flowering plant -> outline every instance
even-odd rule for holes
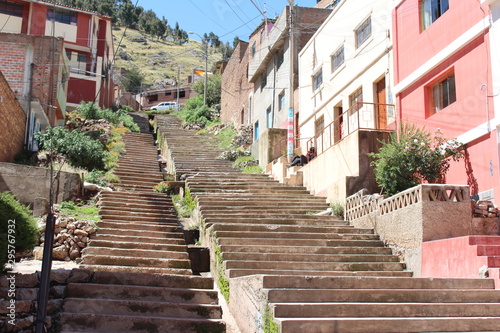
[[[417,128],[416,126],[407,124],[402,124],[398,132],[391,133],[388,142],[380,142],[383,144],[378,153],[374,153],[368,154],[375,160],[370,164],[374,167],[375,177],[378,185],[384,189],[388,195],[392,195],[422,183],[437,183],[442,182],[444,177],[450,166],[450,159],[457,161],[464,156],[462,152],[465,148],[465,145],[460,143],[456,140],[451,140],[444,138],[439,127],[433,136],[424,129]]]

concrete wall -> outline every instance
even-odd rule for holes
[[[49,193],[51,180],[49,169],[1,162],[0,165],[0,192],[9,191],[15,195],[19,201],[32,206],[35,214],[44,208],[45,204],[49,202]],[[54,203],[59,203],[63,201],[72,200],[81,195],[82,185],[80,174],[66,172],[54,173],[55,177],[54,184]]]
[[[470,200],[458,201],[421,201],[394,210],[381,216],[379,210],[350,221],[355,227],[366,228],[373,228],[383,241],[393,249],[395,253],[403,257],[408,269],[414,272],[414,276],[421,276],[422,246],[423,242],[467,235],[472,233],[472,222]]]
[[[275,146],[284,138],[286,137],[286,129],[276,129],[270,128],[263,131],[259,139],[252,144],[251,149],[251,154],[259,160],[259,164],[262,168],[266,167],[268,163],[273,162],[274,158],[273,154]]]
[[[26,116],[5,78],[0,71],[0,155],[0,162],[12,162],[16,154],[22,152],[24,143],[25,136]]]

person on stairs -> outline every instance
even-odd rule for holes
[[[293,159],[291,164],[287,166],[294,166],[298,165],[302,166],[306,164],[310,161],[315,157],[315,148],[313,147],[311,147],[308,151],[306,155],[296,155]]]

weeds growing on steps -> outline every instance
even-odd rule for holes
[[[338,202],[333,202],[335,203],[331,203],[330,205],[332,209],[332,214],[339,217],[344,218],[344,206],[342,203]]]
[[[98,222],[102,219],[99,214],[99,210],[94,200],[83,202],[76,204],[71,201],[66,201],[62,202],[59,206],[61,216],[70,216],[74,217],[78,220],[82,220]]]
[[[188,188],[186,188],[184,193],[184,197],[182,198],[178,195],[172,195],[172,200],[178,216],[187,218],[191,216],[197,204],[197,200],[191,196],[191,194]]]

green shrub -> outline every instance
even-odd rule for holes
[[[77,207],[76,206],[74,202],[70,201],[63,201],[65,202],[61,202],[60,207],[59,205],[60,209],[68,210],[72,210],[70,211],[76,210]]]
[[[131,107],[127,105],[122,105],[120,108],[125,111],[129,113],[130,112],[135,112],[135,110]]]
[[[115,110],[109,109],[102,109],[98,107],[95,103],[91,102],[88,103],[82,102],[77,109],[82,117],[86,119],[105,119],[112,124],[117,126],[121,124],[129,129],[133,132],[140,132],[138,125],[134,122],[133,118],[129,115],[127,110],[123,109],[123,108]]]
[[[87,170],[100,169],[104,169],[104,159],[107,153],[104,151],[104,147],[100,141],[92,139],[77,130],[70,131],[61,127],[47,127],[45,133],[37,132],[34,137],[39,141],[39,148],[65,155],[69,164],[75,167],[80,167]]]
[[[235,131],[233,126],[229,126],[218,132],[215,136],[218,140],[219,141],[218,148],[225,149],[230,149],[231,147],[231,143],[235,135]]]
[[[22,204],[10,192],[2,192],[0,195],[0,270],[3,270],[4,265],[14,259],[13,255],[14,251],[19,252],[30,250],[37,244],[39,231],[35,220],[29,208]]]
[[[344,205],[338,202],[336,202],[329,205],[331,206],[333,215],[336,216],[343,218],[344,218]]]
[[[154,186],[153,188],[153,192],[162,193],[171,194],[172,190],[171,186],[169,182],[160,182],[160,183]]]
[[[372,153],[368,155],[374,158],[372,165],[375,169],[375,177],[379,186],[383,188],[388,195],[393,195],[424,182],[433,183],[440,182],[444,177],[450,166],[450,160],[458,160],[464,155],[460,152],[466,147],[455,140],[450,140],[443,138],[439,129],[433,136],[424,129],[420,129],[413,125],[406,124],[402,124],[397,133],[391,133],[389,141],[383,144],[378,153]]]
[[[109,183],[103,179],[106,173],[105,171],[99,170],[94,170],[85,175],[85,181],[89,183],[95,184],[101,186],[105,186]]]

